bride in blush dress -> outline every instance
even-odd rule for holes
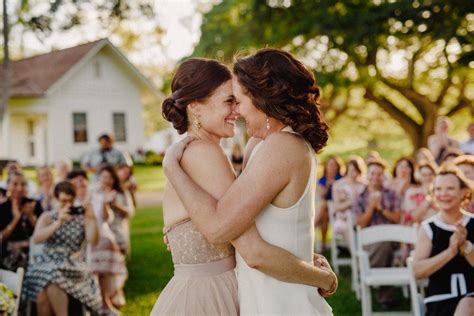
[[[177,187],[168,183],[165,189],[163,204],[165,230],[171,251],[175,269],[173,277],[161,294],[152,311],[151,315],[239,315],[239,309],[235,271],[234,245],[240,254],[239,260],[243,260],[256,269],[274,277],[287,281],[313,285],[310,290],[319,296],[316,287],[320,287],[322,295],[327,295],[334,291],[337,280],[328,263],[322,258],[317,259],[314,266],[312,252],[306,261],[281,248],[273,246],[262,239],[254,227],[231,242],[227,241],[209,242],[208,234],[202,234],[195,221],[200,215],[189,218],[188,209],[177,194]],[[180,162],[183,169],[205,192],[215,198],[221,198],[236,178],[228,159],[219,144],[220,138],[233,136],[236,116],[231,73],[227,67],[213,60],[197,59],[189,59],[180,65],[172,81],[172,95],[163,102],[163,116],[170,121],[179,133],[185,132],[197,139],[187,149]]]
[[[272,268],[264,263],[272,258],[249,252],[241,245],[262,250],[260,244],[251,243],[248,236],[257,235],[270,244],[284,249],[309,265],[313,258],[314,229],[313,224],[315,213],[314,205],[316,170],[315,152],[323,148],[328,138],[327,127],[320,115],[317,102],[319,91],[312,73],[289,53],[275,49],[262,49],[254,55],[238,59],[234,65],[232,87],[237,104],[236,111],[246,120],[248,133],[253,137],[247,145],[242,174],[220,195],[209,194],[186,170],[186,160],[192,158],[194,144],[201,142],[190,137],[172,146],[165,157],[164,170],[195,225],[209,241],[216,243],[233,242],[238,253],[236,270],[241,315],[332,315],[332,310],[323,297],[325,291],[333,290],[336,283],[324,284],[323,279],[307,277],[296,283],[289,276],[301,275],[300,265],[292,263],[284,257],[278,258],[286,268],[286,274],[268,273]],[[321,291],[315,291],[314,286],[321,287]]]

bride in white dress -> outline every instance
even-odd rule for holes
[[[246,120],[248,133],[253,137],[247,145],[243,172],[222,197],[216,199],[201,188],[184,172],[179,163],[189,139],[175,145],[167,152],[164,163],[165,173],[185,206],[193,221],[210,242],[217,243],[231,241],[256,226],[262,238],[269,243],[287,250],[306,262],[313,262],[314,231],[313,227],[316,172],[315,152],[324,147],[328,138],[327,127],[320,115],[317,105],[319,90],[315,84],[314,75],[289,53],[274,49],[264,49],[251,56],[237,60],[234,66],[233,90],[237,103],[237,111]],[[332,315],[332,309],[313,286],[317,280],[308,280],[307,285],[284,282],[285,278],[274,279],[259,269],[264,261],[270,259],[265,257],[243,258],[238,255],[237,260],[237,274],[240,309],[241,315]],[[289,268],[288,275],[295,274],[297,270]]]

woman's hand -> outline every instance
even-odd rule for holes
[[[318,254],[314,254],[313,257],[313,262],[315,266],[329,273],[331,276],[333,280],[332,285],[329,289],[326,290],[322,288],[318,288],[318,291],[321,296],[326,298],[332,295],[336,292],[338,286],[338,282],[337,277],[333,271],[327,259],[322,255]]]
[[[186,148],[192,141],[196,140],[196,138],[192,136],[187,136],[182,140],[174,144],[167,149],[163,162],[164,173],[168,176],[176,166],[178,166],[181,159]]]
[[[20,219],[22,214],[20,208],[20,202],[18,200],[14,199],[12,199],[12,212],[13,218],[14,220],[18,220]]]
[[[70,209],[68,208],[71,206],[66,206],[60,209],[59,209],[58,213],[58,217],[57,221],[58,221],[60,225],[64,224],[64,223],[72,218],[70,214],[69,213]]]

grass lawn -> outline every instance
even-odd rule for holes
[[[148,166],[138,165],[134,167],[134,174],[137,181],[138,185],[140,191],[163,191],[165,186],[166,180],[165,176],[163,172],[163,168],[160,166]]]
[[[162,229],[163,225],[161,208],[155,207],[139,208],[132,222],[132,255],[129,264],[129,279],[126,285],[127,304],[124,310],[124,315],[149,315],[155,301],[159,294],[173,274],[173,270],[170,253],[166,249],[163,243],[163,236]],[[342,269],[339,282],[339,287],[337,294],[327,300],[333,308],[335,315],[361,315],[360,304],[355,297],[351,290],[350,277],[350,269]]]

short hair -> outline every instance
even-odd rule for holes
[[[385,161],[382,159],[372,159],[368,162],[367,167],[368,168],[370,168],[370,166],[375,165],[380,167],[384,170],[385,170],[387,166]]]
[[[85,179],[89,179],[88,178],[86,171],[82,169],[74,169],[67,174],[66,178],[67,180],[71,180],[77,177],[84,177]]]
[[[98,137],[98,139],[99,143],[101,140],[105,140],[110,142],[113,141],[113,137],[109,134],[106,133],[102,134]]]
[[[60,193],[64,193],[65,194],[73,197],[74,199],[76,196],[76,192],[74,187],[73,184],[68,181],[60,181],[54,188],[54,196],[57,200],[59,197]]]

